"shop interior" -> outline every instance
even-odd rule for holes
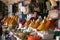
[[[60,0],[0,0],[0,39],[3,40],[60,40]]]

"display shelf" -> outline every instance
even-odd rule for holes
[[[22,40],[20,38],[15,35],[13,36],[16,37],[17,40]]]
[[[10,31],[14,36],[17,40],[22,40],[17,36],[11,31]]]

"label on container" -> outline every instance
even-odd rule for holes
[[[60,28],[60,18],[58,21],[58,28]]]
[[[58,36],[57,35],[56,40],[60,40],[60,36]]]

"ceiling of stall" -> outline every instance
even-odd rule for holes
[[[0,0],[7,4],[13,4],[21,1],[22,0]],[[54,0],[56,1],[60,1],[60,0]],[[26,1],[27,0],[25,0],[25,1]]]

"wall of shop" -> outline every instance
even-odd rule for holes
[[[7,4],[10,3],[8,4],[13,4],[18,2],[22,0],[0,0]]]

